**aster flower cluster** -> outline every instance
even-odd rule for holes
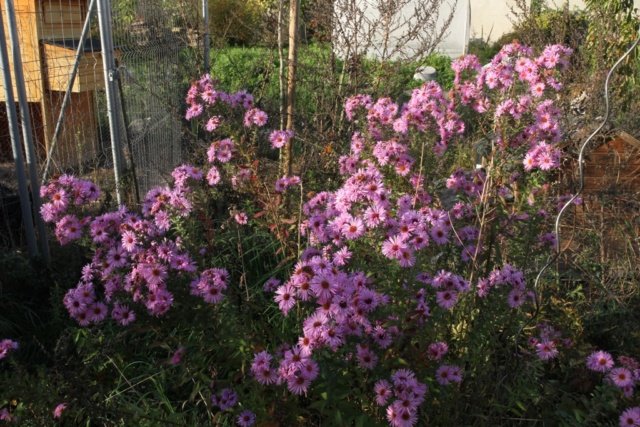
[[[523,160],[524,169],[528,171],[537,168],[545,170],[559,167],[561,151],[549,144],[561,141],[562,135],[559,124],[560,112],[550,99],[543,99],[548,90],[559,91],[563,85],[555,78],[559,73],[558,69],[565,70],[572,49],[557,45],[548,46],[538,58],[533,58],[533,53],[530,49],[516,42],[504,46],[487,67],[480,67],[474,55],[468,55],[452,64],[455,74],[455,96],[459,98],[462,105],[470,105],[477,113],[484,113],[490,110],[492,96],[490,92],[496,92],[500,94],[495,110],[496,137],[502,149],[528,144],[529,148]],[[525,93],[516,98],[503,99],[507,93],[512,93],[515,86],[524,88]],[[515,122],[520,123],[518,134],[512,137],[506,134]],[[475,75],[475,80],[460,81],[466,70],[472,70]]]
[[[416,253],[428,247],[431,241],[437,245],[445,245],[454,240],[452,218],[461,219],[468,218],[472,211],[463,204],[456,205],[450,212],[430,206],[431,197],[422,187],[422,180],[419,175],[412,176],[411,181],[415,193],[397,196],[385,185],[383,172],[374,164],[365,160],[355,172],[349,176],[342,187],[333,193],[321,192],[304,205],[303,211],[308,217],[303,224],[303,231],[309,238],[312,245],[325,244],[329,243],[339,249],[348,241],[367,237],[382,238],[381,253],[387,258],[395,261],[402,267],[406,268],[414,266],[416,261]],[[464,233],[460,241],[476,250],[472,233]]]
[[[416,278],[417,281],[429,285],[436,290],[436,302],[441,308],[449,310],[453,308],[458,301],[460,295],[470,291],[470,283],[462,277],[446,270],[442,270],[433,276],[425,272],[419,273]],[[428,303],[426,290],[423,288],[416,293],[415,300],[417,304],[416,308],[418,319],[425,320],[429,315]]]
[[[83,235],[83,230],[87,223],[87,219],[81,219],[74,215],[65,214],[70,207],[74,206],[78,207],[91,202],[97,201],[100,197],[100,190],[94,183],[67,175],[62,175],[56,180],[42,186],[40,192],[43,203],[40,210],[41,215],[46,222],[55,222],[57,225],[55,231],[56,237],[62,245],[78,239]]]
[[[270,353],[263,351],[255,355],[251,368],[252,374],[261,385],[279,385],[286,384],[288,390],[292,393],[300,395],[306,393],[311,383],[319,375],[319,368],[316,362],[310,358],[311,352],[310,346],[302,343],[292,346],[284,345],[279,348],[277,352],[280,356],[277,369],[273,362],[273,357]]]
[[[223,411],[231,408],[238,403],[238,396],[236,392],[229,388],[226,388],[221,391],[219,395],[215,394],[211,394],[211,402],[213,407],[219,407]]]
[[[232,138],[225,138],[211,143],[207,151],[208,166],[204,168],[183,164],[172,170],[173,186],[152,188],[145,197],[140,215],[124,208],[95,217],[79,218],[68,210],[99,200],[100,192],[94,183],[65,175],[42,187],[43,206],[42,215],[47,222],[56,222],[56,236],[62,245],[85,237],[95,248],[92,262],[84,267],[81,282],[65,296],[64,303],[71,316],[84,326],[103,321],[109,315],[124,327],[134,321],[137,313],[128,307],[133,303],[143,304],[151,315],[165,314],[173,304],[173,294],[166,285],[174,278],[183,278],[191,281],[191,294],[214,304],[221,301],[229,279],[227,271],[223,269],[211,269],[198,272],[196,264],[180,237],[173,238],[168,235],[176,218],[187,218],[194,209],[192,198],[193,187],[203,181],[213,187],[222,181],[224,171],[233,173],[230,179],[235,188],[253,180],[253,170],[249,167],[222,167],[237,156],[238,146]],[[189,119],[197,117],[204,109],[220,102],[235,108],[241,106],[247,110],[245,118],[260,127],[266,123],[266,114],[253,107],[253,97],[245,91],[230,95],[216,88],[217,82],[206,75],[190,88],[186,101],[190,105],[187,115]],[[283,192],[289,187],[301,183],[298,176],[280,178],[276,184],[276,191]],[[238,224],[247,224],[248,214],[241,212],[234,215]],[[205,127],[216,127],[222,117],[214,116]],[[281,136],[289,139],[291,134],[287,132]],[[120,300],[126,296],[127,301]]]
[[[393,402],[387,406],[386,413],[387,419],[392,427],[409,427],[413,426],[417,423],[418,415],[418,407],[424,401],[427,390],[427,386],[416,379],[415,373],[410,370],[404,369],[398,369],[391,377],[391,383],[386,380],[381,380],[376,383],[374,387],[376,398],[376,403],[380,406],[385,406],[391,399]]]
[[[617,366],[611,354],[605,351],[598,350],[594,352],[586,358],[586,365],[589,370],[606,375],[605,382],[612,384],[621,389],[626,398],[632,398],[634,394],[636,385],[640,384],[640,363],[634,358],[627,356],[619,356],[617,360],[619,365]],[[619,418],[619,425],[622,427],[640,427],[640,407],[634,407],[625,409]]]
[[[446,183],[447,188],[453,189],[456,193],[462,191],[467,194],[465,195],[478,197],[484,188],[486,176],[480,169],[471,173],[467,173],[462,169],[456,169],[447,180]]]
[[[533,348],[538,358],[545,361],[556,358],[559,354],[559,348],[563,347],[568,348],[573,346],[572,340],[568,338],[562,338],[561,332],[551,325],[547,323],[540,323],[535,326],[539,333],[538,337],[532,336],[528,339],[529,346]]]
[[[479,297],[485,297],[490,293],[493,288],[498,288],[504,285],[509,285],[510,289],[507,300],[510,307],[516,309],[522,307],[528,299],[532,300],[535,298],[533,293],[526,290],[526,281],[524,277],[524,273],[510,265],[506,264],[500,269],[493,270],[487,277],[479,280],[477,284],[477,292]]]
[[[586,364],[587,368],[595,372],[607,374],[606,378],[608,382],[612,383],[623,391],[626,397],[631,398],[634,394],[635,386],[640,383],[640,363],[634,358],[626,356],[620,356],[617,360],[619,365],[617,367],[612,356],[608,352],[602,351],[596,351],[586,358]]]
[[[237,405],[239,405],[239,396],[232,388],[225,388],[218,394],[212,393],[210,397],[212,408],[218,408],[222,411],[226,411],[231,409]],[[242,410],[236,418],[236,424],[242,427],[249,427],[255,424],[255,414],[249,410]]]
[[[301,181],[300,177],[296,175],[290,176],[284,176],[275,182],[275,191],[279,193],[283,193],[290,187],[299,185]]]
[[[10,351],[17,350],[19,346],[18,343],[9,339],[4,339],[0,341],[0,359],[2,359],[6,357],[9,352]]]
[[[355,121],[358,114],[365,112],[365,131],[353,133],[349,153],[339,157],[339,167],[345,181],[337,191],[316,193],[303,207],[304,218],[300,232],[308,238],[309,246],[285,283],[269,280],[264,290],[275,291],[274,299],[285,316],[298,304],[315,303],[316,310],[303,321],[303,334],[296,347],[310,353],[325,347],[335,351],[354,342],[355,348],[346,354],[362,369],[373,369],[379,361],[377,350],[386,348],[400,331],[397,326],[383,326],[387,321],[394,325],[398,319],[391,316],[379,319],[380,308],[409,303],[411,308],[406,320],[413,325],[424,325],[431,316],[431,303],[445,310],[452,310],[462,295],[470,291],[471,284],[461,276],[443,269],[434,274],[424,271],[417,274],[415,282],[406,280],[401,285],[410,298],[394,300],[378,289],[364,271],[348,271],[359,243],[376,248],[381,256],[404,269],[425,265],[421,254],[458,246],[460,262],[469,263],[482,259],[484,253],[474,209],[484,192],[488,181],[485,172],[457,170],[446,180],[446,186],[455,193],[458,202],[449,207],[434,201],[426,189],[424,172],[412,155],[409,131],[426,132],[437,136],[434,148],[436,155],[442,154],[451,140],[464,133],[464,125],[454,107],[457,98],[480,114],[491,110],[491,89],[505,95],[509,87],[519,82],[556,84],[547,65],[563,63],[568,52],[564,48],[548,49],[541,58],[550,59],[518,77],[515,69],[526,66],[515,62],[532,53],[516,44],[506,48],[490,67],[482,69],[473,57],[464,58],[459,65],[459,78],[464,70],[478,74],[476,83],[464,82],[447,95],[434,81],[413,92],[411,99],[401,107],[387,97],[374,101],[367,95],[358,95],[347,100],[344,106],[347,118]],[[544,141],[556,141],[558,112],[550,102],[545,101],[538,85],[516,102],[501,104],[495,120],[499,122],[504,117],[523,122],[528,133],[520,133],[521,141],[500,142],[498,147],[503,150],[529,143],[539,168],[546,169],[559,164],[558,152]],[[507,304],[516,310],[535,297],[526,288],[525,273],[507,264],[478,281],[478,295],[484,298],[493,290],[508,284]],[[559,343],[551,328],[543,328],[540,338],[533,344],[540,358],[549,359],[557,356]],[[270,364],[271,359],[263,354],[254,361],[256,379],[265,384],[287,381]],[[444,364],[434,374],[437,381],[442,385],[461,382],[462,376],[460,367]],[[412,425],[414,412],[391,408],[389,421],[394,425]],[[449,351],[446,343],[434,343],[429,349],[428,356],[438,361]],[[529,215],[513,213],[506,221],[528,220]],[[516,172],[510,177],[509,186],[527,176]],[[551,156],[549,167],[543,155]],[[502,191],[506,198],[508,188],[503,186]],[[536,72],[544,77],[532,78]],[[508,233],[509,223],[502,226]]]
[[[254,107],[254,97],[245,90],[241,90],[233,94],[230,94],[218,88],[218,81],[212,78],[209,74],[205,74],[201,79],[194,83],[188,91],[185,101],[188,107],[185,116],[185,120],[191,120],[200,116],[205,112],[206,108],[219,104],[223,104],[233,109],[241,107],[246,110],[244,121],[245,126],[249,127],[253,125],[262,126],[266,124],[268,118],[266,113]],[[222,117],[216,114],[212,114],[206,123],[205,128],[209,133],[214,131],[222,124]]]
[[[422,132],[432,130],[439,136],[439,140],[433,150],[438,154],[442,154],[449,141],[463,133],[465,128],[464,123],[454,109],[446,94],[436,82],[429,82],[420,88],[413,91],[411,99],[400,108],[388,98],[382,98],[374,104],[367,95],[357,95],[347,100],[345,104],[345,109],[348,119],[353,120],[357,107],[365,107],[367,115],[368,132],[375,138],[380,140],[385,132],[393,131],[400,135],[407,135],[411,126]],[[382,144],[381,150],[384,158],[385,153],[390,148]]]
[[[135,320],[136,314],[121,298],[127,295],[127,301],[144,305],[151,315],[160,315],[166,313],[173,303],[173,295],[167,287],[170,277],[194,277],[191,293],[215,304],[221,300],[228,276],[225,270],[205,271],[196,275],[196,265],[180,238],[166,237],[172,223],[171,216],[187,216],[193,208],[189,195],[191,182],[202,180],[204,175],[203,170],[187,165],[181,165],[172,172],[175,182],[174,188],[158,187],[150,190],[143,202],[142,215],[129,212],[126,208],[81,220],[71,214],[63,215],[56,223],[56,234],[62,244],[85,236],[95,248],[93,260],[83,268],[81,280],[75,288],[69,290],[62,301],[72,317],[83,326],[103,321],[110,313],[112,318],[121,325],[126,326]],[[68,188],[93,188],[92,184],[67,176],[49,182],[44,194],[51,199],[66,192]],[[81,196],[82,192],[70,193],[76,195],[73,206],[96,200],[99,191],[97,187],[87,196]],[[59,211],[48,221],[54,221],[67,211]]]
[[[523,161],[526,170],[537,168],[545,171],[560,165],[560,150],[548,144],[558,142],[562,136],[559,125],[560,110],[553,106],[553,101],[543,98],[549,88],[557,92],[562,86],[556,78],[558,68],[565,68],[572,50],[560,45],[548,46],[539,57],[533,59],[531,49],[516,42],[503,47],[487,67],[481,67],[474,55],[467,55],[452,63],[455,74],[455,88],[447,94],[436,82],[430,82],[413,91],[411,99],[400,108],[387,97],[374,102],[368,95],[357,95],[347,100],[345,106],[347,118],[353,121],[359,108],[363,108],[367,113],[368,132],[376,139],[381,139],[385,131],[392,130],[401,136],[407,135],[411,127],[422,133],[431,132],[438,138],[433,150],[437,154],[442,154],[450,142],[465,132],[465,126],[455,108],[457,99],[461,105],[470,107],[477,113],[484,114],[491,110],[492,98],[502,98],[495,107],[496,138],[502,149],[528,144],[530,148]],[[522,87],[526,92],[519,97],[504,99],[507,93],[511,93],[514,86]],[[508,136],[507,132],[513,127],[506,125],[517,121],[523,124],[516,135]],[[462,81],[462,76],[470,73],[474,79]]]
[[[275,299],[285,316],[298,301],[308,302],[315,301],[316,310],[303,321],[303,334],[294,346],[285,346],[280,349],[281,358],[278,368],[272,366],[272,356],[265,351],[257,354],[252,365],[252,373],[261,384],[286,384],[290,392],[297,394],[305,393],[318,374],[319,366],[310,358],[313,352],[326,347],[334,351],[346,345],[348,337],[356,337],[360,342],[355,344],[355,351],[352,357],[362,369],[369,370],[375,368],[378,358],[372,347],[387,348],[399,331],[396,326],[383,327],[381,322],[368,320],[367,316],[379,306],[389,303],[388,297],[370,288],[372,284],[363,272],[346,273],[340,270],[350,255],[344,250],[329,254],[310,248],[302,256],[289,280],[283,284],[275,279],[270,279],[265,287],[270,290],[277,286]]]

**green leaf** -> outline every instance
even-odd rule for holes
[[[576,421],[578,421],[580,422],[584,420],[584,413],[578,409],[574,409],[574,414]]]
[[[323,412],[327,404],[327,400],[320,400],[318,401],[314,402],[308,406],[310,407],[308,408],[316,409]]]
[[[336,410],[335,413],[335,418],[336,422],[338,425],[342,425],[343,424],[343,420],[341,411],[340,410]]]

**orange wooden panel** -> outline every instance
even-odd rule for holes
[[[42,82],[41,59],[38,44],[37,14],[33,1],[20,0],[16,2],[16,22],[18,33],[18,42],[20,50],[28,102],[39,102],[42,98]],[[3,10],[2,17],[7,37],[7,47],[9,54],[10,63],[9,65],[12,71],[12,78],[15,83],[14,67],[11,54],[11,47],[9,43],[8,31],[8,27],[6,19],[6,15]],[[3,84],[0,78],[0,102],[5,100]],[[14,82],[14,95],[17,100],[17,90]]]
[[[72,71],[75,60],[75,50],[49,44],[44,44],[44,52],[46,68],[46,76],[48,88],[54,91],[65,91]],[[103,67],[102,57],[100,53],[92,52],[85,52],[81,57],[79,66],[74,84],[72,88],[72,92],[79,92],[90,91],[104,87]]]
[[[85,1],[71,0],[42,0],[40,10],[38,23],[40,28],[40,32],[39,36],[40,40],[57,39],[76,39],[80,37],[87,11],[87,5]]]

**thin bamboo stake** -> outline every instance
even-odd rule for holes
[[[286,130],[294,130],[293,118],[295,111],[295,83],[297,63],[298,32],[299,0],[290,0],[289,44],[288,67],[287,118]],[[292,159],[291,140],[285,145],[285,157],[284,172],[287,176],[291,175]]]

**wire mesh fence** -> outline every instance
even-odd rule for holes
[[[105,82],[99,30],[95,13],[89,14],[90,3],[85,0],[15,0],[15,18],[22,57],[25,86],[39,169],[41,175],[49,159],[48,177],[71,173],[91,179],[108,191],[114,188],[111,140],[105,90]],[[202,55],[200,1],[119,0],[112,3],[111,31],[114,41],[117,70],[114,74],[118,82],[116,113],[120,119],[119,145],[125,148],[127,191],[132,202],[135,188],[142,194],[154,186],[165,183],[172,168],[182,161],[183,124],[181,106],[190,76],[197,76]],[[14,247],[22,245],[19,223],[16,172],[13,158],[4,90],[0,83],[0,247]],[[83,43],[80,38],[88,14],[90,18],[90,33]],[[65,95],[75,65],[77,72],[64,109]],[[76,51],[82,52],[76,65]],[[9,53],[11,48],[8,40],[5,47]],[[3,7],[5,29],[7,22]],[[12,75],[15,85],[15,71]]]
[[[202,51],[199,33],[198,4],[160,2],[156,0],[140,0],[126,8],[114,8],[113,31],[119,74],[118,95],[121,107],[126,164],[132,173],[141,195],[156,185],[166,184],[170,170],[182,159],[183,117],[181,109],[190,78],[198,74],[198,65],[202,57]]]

